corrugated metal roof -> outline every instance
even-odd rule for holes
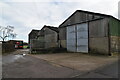
[[[44,25],[44,26],[40,31],[39,29],[38,36],[44,36],[44,30],[43,30],[45,27],[50,29],[58,33],[59,32],[58,27],[48,26]]]
[[[48,26],[44,25],[44,27],[42,29],[46,27],[52,30],[57,32],[58,33],[59,32],[58,27]]]
[[[29,34],[29,35],[32,34],[37,33],[41,30],[37,30],[33,29],[32,30]]]
[[[98,13],[88,11],[80,10],[76,10],[73,14],[66,19],[63,23],[58,26],[61,27],[61,25],[62,25],[73,16],[78,12],[81,12],[90,14],[102,16],[107,17],[111,17],[119,21],[120,21],[120,20],[110,15]]]

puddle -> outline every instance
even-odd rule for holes
[[[3,61],[3,64],[10,63],[11,63],[21,58],[25,58],[23,57],[27,55],[25,54],[21,54],[13,55],[14,54],[2,57]]]
[[[13,58],[13,60],[16,60],[20,58],[23,58],[23,55],[15,55]]]

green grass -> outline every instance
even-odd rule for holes
[[[25,49],[29,46],[23,46],[24,50]]]

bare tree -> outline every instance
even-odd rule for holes
[[[1,37],[2,41],[5,41],[6,38],[15,38],[17,34],[14,33],[14,27],[13,26],[9,26],[5,27],[0,26],[0,33],[1,31],[0,39]]]

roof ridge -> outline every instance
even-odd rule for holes
[[[80,11],[78,12],[83,12],[95,14],[106,16],[112,17],[114,16],[102,13],[89,11],[83,10],[77,10],[74,12]]]
[[[111,17],[115,19],[120,20],[114,17],[115,16],[105,14],[94,12],[82,10],[77,10],[73,13],[66,19],[59,25],[59,27],[63,24],[70,18],[78,12],[84,12],[89,14],[93,14],[102,16]]]
[[[46,27],[57,32],[58,32],[58,27],[50,26],[43,25],[45,26],[43,27]]]

